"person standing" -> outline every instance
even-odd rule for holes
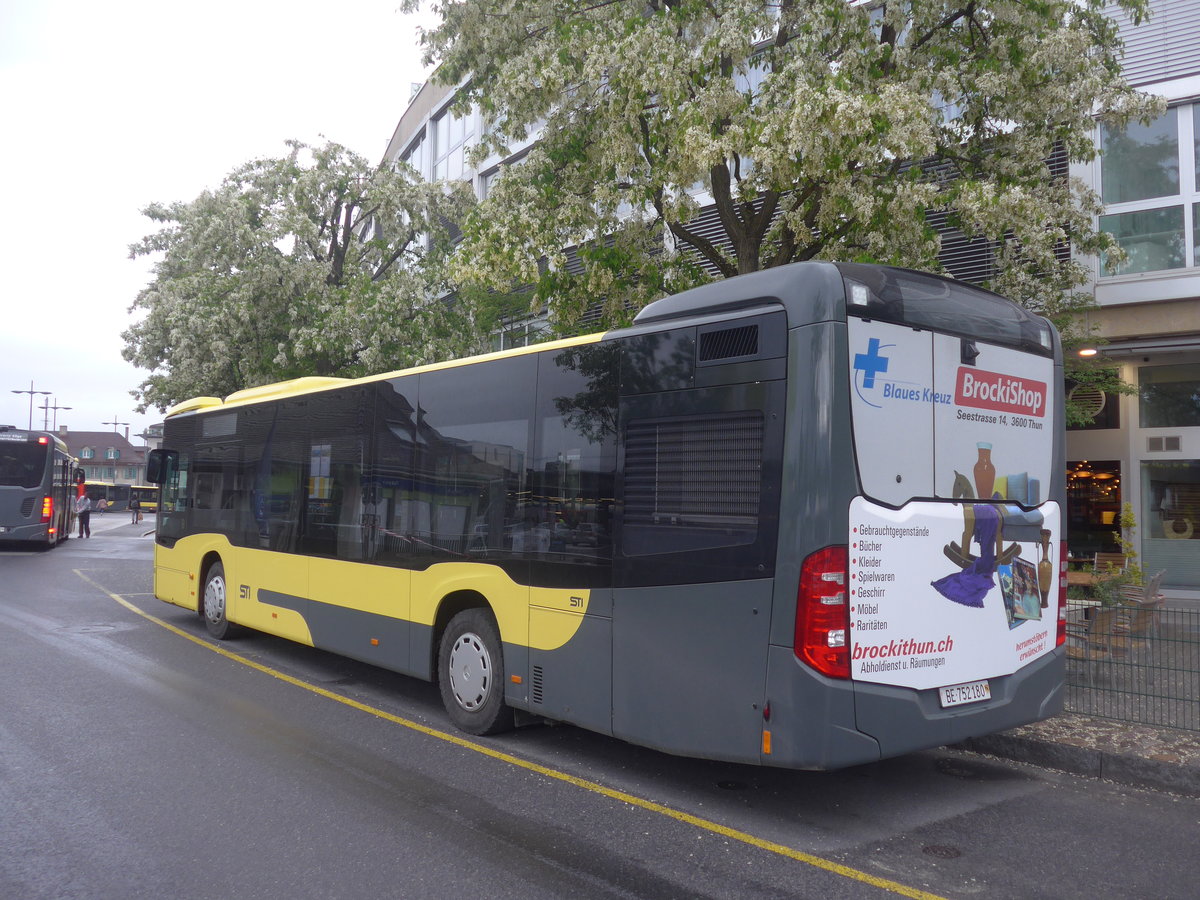
[[[79,538],[90,538],[90,518],[92,505],[90,497],[86,493],[77,497],[75,508],[79,525]]]
[[[107,499],[103,497],[100,497],[96,504],[96,510],[102,515],[106,512],[107,508]]]
[[[135,497],[129,501],[129,508],[131,512],[131,524],[136,524],[141,520],[140,503]]]

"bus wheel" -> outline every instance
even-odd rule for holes
[[[498,629],[492,616],[485,609],[473,608],[459,613],[452,619],[443,635],[438,658],[439,684],[443,703],[452,722],[461,730],[476,735],[494,734],[511,729],[513,725],[513,710],[504,703],[504,665]]]
[[[202,597],[202,612],[208,632],[218,640],[224,640],[231,636],[233,626],[226,617],[227,587],[222,563],[216,561],[209,569],[205,579]]]

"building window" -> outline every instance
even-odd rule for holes
[[[1102,198],[1105,203],[1114,204],[1178,195],[1180,188],[1178,110],[1170,109],[1160,118],[1148,125],[1132,123],[1120,132],[1102,127]]]
[[[1165,427],[1200,427],[1200,364],[1188,363],[1164,366],[1144,366],[1139,369],[1140,426],[1144,428]]]
[[[138,470],[134,467],[127,467],[125,471],[125,477],[131,479],[135,479],[138,475]]]
[[[499,173],[499,169],[496,168],[480,176],[478,180],[478,185],[477,194],[480,201],[486,200],[491,192],[492,186]]]
[[[426,170],[426,141],[423,133],[401,158],[405,162],[412,166],[416,171],[422,180],[428,179],[428,174]]]
[[[461,116],[448,109],[433,121],[433,181],[460,179],[467,170],[465,156],[469,140],[474,134],[474,113],[469,112]]]
[[[1111,268],[1106,263],[1105,274],[1127,274],[1181,268],[1186,265],[1184,221],[1182,205],[1157,209],[1101,216],[1101,230],[1115,236],[1119,245],[1128,254],[1125,261]]]
[[[93,459],[95,456],[95,450],[90,447],[85,447],[81,450],[80,457],[82,459]]]
[[[1200,128],[1200,104],[1170,108],[1164,115],[1147,126],[1135,122],[1123,129],[1101,128],[1101,193],[1107,213],[1100,217],[1100,230],[1114,236],[1128,258],[1120,263],[1102,257],[1101,276],[1109,276],[1178,269],[1197,265],[1200,258],[1200,194],[1196,191],[1200,180]]]
[[[106,449],[103,457],[107,460],[115,460],[119,458],[121,452],[117,449],[111,447]]]

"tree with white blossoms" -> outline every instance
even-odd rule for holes
[[[124,358],[152,372],[135,393],[141,412],[152,405],[161,409],[198,394],[222,396],[242,388],[307,375],[359,376],[461,355],[479,348],[462,308],[437,301],[447,292],[442,266],[451,243],[445,222],[461,218],[473,198],[465,188],[425,184],[405,166],[374,165],[334,142],[314,147],[292,141],[285,157],[252,161],[231,172],[216,190],[207,190],[190,203],[154,204],[142,211],[160,228],[130,248],[132,257],[156,256],[152,281],[137,295],[130,312],[145,314],[124,333]]]
[[[939,237],[928,217],[939,212],[969,237],[998,241],[996,276],[988,286],[1053,319],[1077,338],[1070,313],[1091,302],[1075,290],[1088,278],[1084,266],[1055,252],[1067,241],[1082,255],[1117,250],[1110,236],[1095,232],[1098,195],[1080,181],[1051,175],[1047,161],[1056,154],[1076,163],[1093,159],[1096,119],[1115,126],[1157,114],[1162,104],[1131,89],[1120,76],[1118,31],[1102,11],[1110,0],[911,0],[900,2],[825,0],[435,0],[442,23],[422,37],[441,81],[462,86],[460,105],[477,104],[490,124],[480,156],[538,138],[527,156],[494,181],[487,200],[467,215],[455,275],[499,291],[532,284],[534,307],[548,306],[559,323],[569,326],[589,304],[603,299],[606,323],[617,323],[650,299],[711,277],[698,264],[725,277],[809,259],[871,261],[939,271]],[[699,197],[715,205],[718,241],[695,227]],[[1146,0],[1115,0],[1137,21],[1146,13]],[[579,275],[568,272],[566,248],[578,247]]]

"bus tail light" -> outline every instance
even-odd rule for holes
[[[808,556],[802,564],[797,602],[794,649],[797,658],[827,677],[846,679],[850,677],[848,578],[847,570],[848,552],[845,545],[827,547]]]
[[[53,518],[53,498],[50,496],[44,496],[41,513],[41,521],[43,524],[51,522]]]
[[[1066,643],[1067,587],[1067,571],[1068,567],[1067,552],[1067,542],[1061,541],[1059,547],[1059,574],[1057,627],[1056,636],[1056,646],[1062,646]]]

